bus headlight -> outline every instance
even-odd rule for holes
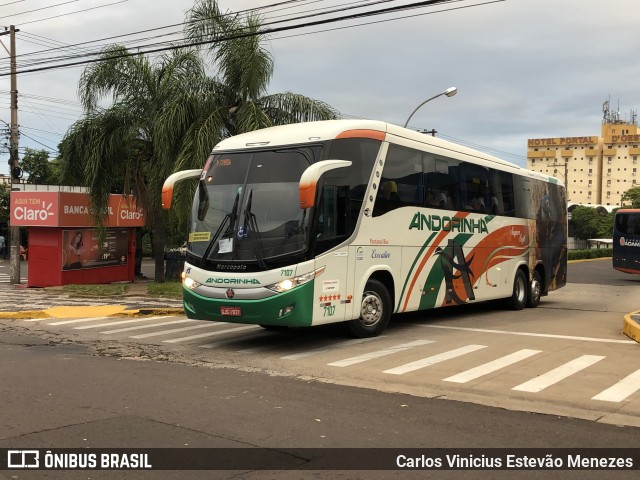
[[[265,287],[269,289],[278,293],[286,292],[294,288],[309,282],[324,272],[325,267],[321,267],[312,272],[303,275],[288,279],[283,280],[271,285]]]
[[[193,289],[201,285],[192,278],[187,276],[185,276],[183,280],[183,283],[186,288]]]

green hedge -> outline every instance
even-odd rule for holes
[[[612,257],[612,248],[601,248],[599,249],[592,249],[570,250],[568,252],[568,260],[591,259],[595,258]]]

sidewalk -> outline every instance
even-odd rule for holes
[[[127,293],[121,296],[98,297],[94,296],[80,296],[67,292],[61,287],[35,288],[27,288],[26,283],[28,276],[28,262],[21,262],[21,285],[12,285],[8,283],[0,284],[0,318],[36,318],[78,316],[140,315],[169,314],[183,314],[182,299],[150,296],[147,287],[154,281],[155,267],[153,259],[144,258],[142,265],[143,278],[136,278],[133,283],[129,283]]]

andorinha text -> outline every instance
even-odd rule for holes
[[[436,231],[456,231],[464,233],[489,233],[485,219],[477,219],[431,215],[426,215],[416,211],[409,226],[409,230],[414,229]]]
[[[257,279],[253,278],[254,279],[248,279],[226,278],[208,278],[205,283],[226,284],[233,284],[237,285],[244,284],[254,284],[258,285],[261,283]]]

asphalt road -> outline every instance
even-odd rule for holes
[[[567,276],[569,283],[597,284],[615,286],[640,286],[640,275],[634,275],[621,272],[612,268],[612,262],[610,258],[596,260],[584,261],[569,263]],[[638,300],[639,305],[637,309],[640,309],[640,297]]]
[[[288,448],[393,448],[401,452],[405,449],[500,448],[512,453],[518,448],[541,448],[550,453],[557,448],[636,448],[640,429],[607,425],[576,419],[514,411],[440,399],[431,399],[269,375],[265,373],[160,362],[146,362],[95,355],[91,349],[74,344],[57,344],[3,332],[0,345],[3,403],[0,425],[0,448],[198,448],[269,448],[283,457],[278,465],[310,468],[335,454],[330,450],[316,452],[315,456],[290,456],[282,451]],[[0,479],[192,479],[333,478],[356,479],[417,478],[471,479],[480,478],[530,479],[543,477],[568,479],[637,478],[637,471],[435,471],[271,471],[242,470],[242,458],[238,459],[239,471],[183,471],[89,472],[3,471]]]
[[[257,327],[240,327],[175,318],[144,319],[121,325],[105,326],[106,319],[72,319],[29,322],[14,320],[0,321],[0,390],[3,399],[0,420],[0,448],[212,447],[316,448],[531,448],[638,447],[640,404],[637,384],[619,400],[592,400],[594,395],[635,374],[640,363],[639,346],[619,333],[622,313],[638,307],[640,284],[635,277],[611,271],[607,260],[569,265],[570,285],[546,297],[540,307],[515,313],[487,304],[396,317],[386,335],[368,342],[346,340],[335,327],[264,333]],[[231,478],[540,478],[637,478],[635,471],[450,471],[428,472],[386,471],[311,472],[298,470],[271,472],[248,469],[228,472],[0,472],[0,479]],[[489,362],[524,352],[532,357],[498,372],[463,383],[451,382],[452,376],[473,372]],[[547,388],[523,388],[557,370],[586,360],[592,365]],[[326,449],[317,454],[284,459],[311,467],[333,453]],[[429,367],[395,376],[384,372],[417,360]],[[449,360],[434,365],[434,358]]]

